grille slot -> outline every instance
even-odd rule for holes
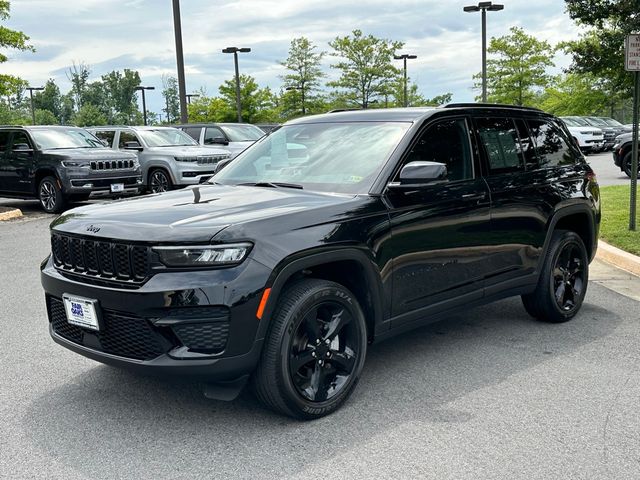
[[[150,246],[132,245],[119,242],[110,242],[53,233],[51,239],[54,262],[57,269],[74,274],[81,274],[86,278],[103,279],[130,284],[141,284],[151,275]]]
[[[90,166],[91,170],[115,170],[130,169],[134,168],[135,164],[133,160],[114,160],[112,161],[91,161]]]
[[[151,360],[168,351],[168,347],[162,336],[154,330],[147,320],[143,318],[105,309],[102,310],[102,330],[98,332],[87,330],[68,323],[63,303],[60,299],[48,297],[49,320],[55,333],[71,342],[114,355],[140,360]]]
[[[187,346],[190,350],[205,353],[217,353],[223,351],[226,345],[229,332],[229,322],[217,322],[215,323],[200,323],[177,325],[172,328],[175,334],[183,345]]]

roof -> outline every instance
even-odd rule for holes
[[[138,131],[143,130],[172,129],[176,127],[170,126],[140,126],[118,125],[102,125],[98,126],[85,127],[89,130],[104,129],[130,129]]]
[[[246,126],[256,126],[249,123],[244,123],[222,122],[208,122],[210,123],[202,122],[199,123],[177,124],[170,125],[173,127],[177,128],[192,127],[196,127],[219,126],[239,126],[237,125]]]
[[[16,128],[20,128],[28,130],[55,129],[84,128],[82,127],[77,127],[73,125],[0,125],[0,129],[9,128],[15,129]]]

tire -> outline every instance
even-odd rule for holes
[[[631,178],[632,174],[632,153],[630,150],[624,157],[622,161],[622,164],[621,168],[624,173],[630,178]]]
[[[311,420],[330,414],[345,402],[356,386],[365,361],[367,345],[367,331],[364,315],[354,295],[343,286],[333,282],[315,279],[305,279],[294,284],[286,290],[278,301],[265,342],[260,362],[252,377],[253,390],[260,401],[275,411],[301,420]]]
[[[588,285],[588,278],[589,260],[586,248],[581,238],[574,231],[558,230],[553,233],[549,249],[545,258],[536,289],[533,293],[522,296],[522,302],[527,312],[535,318],[541,321],[553,323],[559,323],[567,321],[574,317],[581,308]]]
[[[163,169],[154,169],[149,173],[148,184],[148,190],[152,193],[160,193],[172,190],[173,186],[171,178],[167,172]]]
[[[52,176],[47,176],[41,180],[38,186],[38,198],[44,211],[48,213],[60,213],[64,208],[67,202],[65,197],[58,185],[58,182],[56,178]]]

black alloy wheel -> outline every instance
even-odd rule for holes
[[[574,317],[581,307],[587,290],[589,260],[586,248],[580,236],[570,231],[560,230],[553,233],[553,234],[536,289],[533,293],[522,296],[523,305],[529,314],[540,320],[555,323],[567,321]]]
[[[165,171],[160,169],[156,169],[151,172],[149,176],[149,188],[152,193],[160,193],[165,192],[171,190],[172,186],[171,180],[168,175]]]
[[[343,286],[333,282],[317,279],[305,279],[297,282],[283,292],[278,300],[271,322],[260,361],[252,379],[254,390],[259,399],[274,410],[299,419],[315,419],[333,412],[344,403],[356,386],[364,364],[367,346],[367,328],[363,313],[354,295]]]
[[[349,382],[354,372],[359,344],[359,333],[351,314],[344,305],[332,302],[322,302],[309,309],[298,326],[289,350],[289,374],[298,393],[307,400],[314,402],[323,402],[339,394]]]
[[[43,209],[48,213],[59,213],[64,207],[65,203],[65,199],[61,190],[58,185],[57,179],[51,176],[47,176],[41,180],[38,189],[38,198]]]

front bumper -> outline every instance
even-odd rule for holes
[[[172,172],[175,178],[173,180],[175,185],[198,185],[203,178],[208,179],[216,172],[217,163],[199,164],[195,162],[181,162],[175,161],[176,166],[174,171]]]
[[[55,342],[75,352],[100,362],[152,374],[198,377],[208,381],[229,381],[250,373],[255,368],[260,355],[263,338],[258,334],[260,321],[255,317],[259,301],[270,271],[259,263],[248,259],[236,268],[182,272],[176,271],[157,273],[138,288],[105,286],[90,284],[91,279],[75,279],[58,270],[49,259],[42,268],[41,281],[45,291],[50,333]],[[68,324],[61,300],[64,294],[97,300],[101,327],[98,332]]]
[[[106,177],[94,177],[90,176],[84,177],[69,177],[63,186],[64,192],[68,194],[90,194],[96,196],[129,195],[139,193],[142,187],[142,177],[139,175],[122,175]],[[111,192],[111,184],[121,184],[125,187],[122,192]]]

